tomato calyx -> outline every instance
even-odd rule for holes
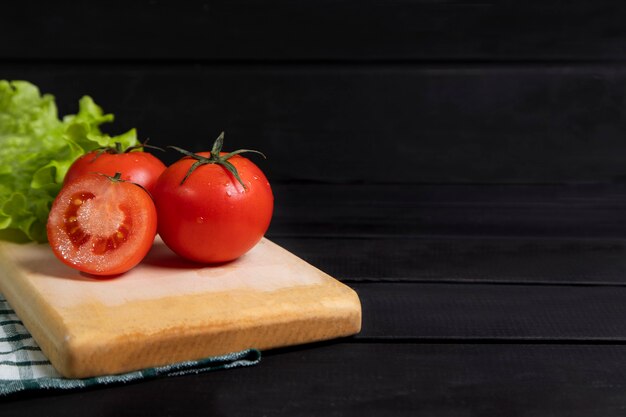
[[[116,172],[113,177],[99,172],[94,172],[92,173],[97,174],[103,176],[107,178],[113,182],[126,182],[134,185],[139,187],[143,190],[152,198],[152,195],[149,190],[142,185],[138,183],[127,180],[125,180],[121,178],[122,174],[120,172]]]
[[[249,152],[256,153],[266,158],[262,152],[256,150],[246,149],[241,149],[222,155],[221,155],[225,133],[222,131],[214,143],[209,157],[202,156],[197,154],[175,146],[167,146],[195,160],[182,180],[179,185],[183,185],[189,176],[201,165],[214,164],[221,165],[232,174],[243,187],[244,189],[248,189],[240,177],[236,168],[228,159],[239,154]]]
[[[108,178],[113,182],[127,182],[121,178],[121,174],[122,175],[120,172],[116,172],[113,177],[104,174],[98,173],[96,173],[102,175]]]
[[[131,146],[126,148],[123,152],[123,153],[127,153],[131,152],[135,150],[142,150],[142,152],[144,148],[155,149],[164,152],[166,151],[163,148],[148,144],[149,138],[144,141],[144,142],[137,145]],[[118,147],[119,144],[119,148],[121,148],[120,144],[116,142],[116,150]]]
[[[109,146],[97,148],[93,151],[97,152],[92,160],[92,162],[94,161],[103,154],[120,154],[129,153],[136,150],[143,151],[144,148],[154,149],[159,150],[164,152],[165,150],[159,147],[148,144],[149,139],[147,139],[142,143],[136,145],[130,146],[124,149],[120,142],[115,142],[114,146]]]

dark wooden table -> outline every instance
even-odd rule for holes
[[[226,149],[257,148],[269,156],[259,164],[273,183],[277,211],[267,237],[357,290],[363,305],[363,332],[351,338],[264,352],[261,364],[255,367],[67,392],[24,393],[0,399],[0,416],[184,416],[193,415],[242,416],[624,416],[626,407],[626,7],[612,0],[519,2],[328,0],[216,0],[151,0],[68,3],[24,0],[1,5],[0,79],[27,79],[56,96],[61,114],[74,113],[79,96],[89,94],[116,118],[111,133],[137,126],[140,137],[160,146],[176,145],[196,151],[206,149],[221,130],[226,130]],[[177,156],[162,154],[167,163]]]
[[[364,326],[360,335],[340,340],[263,352],[262,363],[254,367],[105,387],[75,392],[23,393],[0,401],[1,415],[92,416],[123,415],[242,415],[337,416],[390,415],[467,416],[496,415],[535,416],[622,416],[626,405],[626,289],[625,223],[620,221],[626,208],[626,186],[405,186],[276,184],[277,212],[268,237],[356,289],[362,301]]]

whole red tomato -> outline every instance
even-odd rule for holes
[[[153,195],[158,215],[158,232],[166,245],[180,256],[193,261],[205,263],[216,263],[234,260],[249,250],[263,237],[269,226],[273,211],[273,195],[269,182],[261,170],[250,160],[239,155],[244,152],[257,152],[248,150],[240,150],[229,153],[221,152],[223,132],[215,143],[211,152],[192,153],[176,148],[187,155],[167,168],[159,178],[153,191]]]
[[[157,158],[149,153],[131,148],[124,151],[117,148],[105,148],[107,149],[96,150],[83,155],[74,162],[66,174],[64,181],[65,184],[87,173],[97,172],[109,176],[114,176],[118,171],[122,174],[121,179],[133,182],[142,186],[151,192],[159,176],[166,168],[164,164]]]
[[[128,271],[140,262],[151,248],[156,233],[157,217],[155,206],[149,194],[142,188],[130,182],[121,181],[117,174],[114,178],[91,172],[68,183],[63,187],[53,203],[48,219],[47,232],[49,243],[55,255],[63,262],[69,266],[84,272],[97,275],[114,275]]]

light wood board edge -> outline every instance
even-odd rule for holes
[[[361,304],[356,292],[308,263],[342,290],[342,302],[345,316],[340,318],[331,316],[316,316],[316,326],[309,326],[306,319],[285,321],[275,320],[270,327],[260,330],[254,323],[250,323],[244,328],[225,330],[193,329],[181,335],[156,337],[148,349],[139,346],[131,340],[122,343],[115,341],[94,343],[89,340],[68,337],[69,331],[59,313],[48,306],[43,296],[6,255],[0,242],[0,259],[6,273],[0,277],[0,290],[47,357],[60,374],[69,378],[83,378],[107,374],[121,373],[188,360],[198,359],[250,348],[263,350],[315,342],[353,335],[360,332],[362,319]],[[32,298],[28,303],[11,303],[12,298],[18,300],[18,294],[30,293]],[[174,343],[187,346],[183,352],[172,348]],[[98,360],[105,357],[113,357],[114,361]],[[162,350],[167,351],[166,355],[153,354]],[[284,248],[268,240],[273,245],[287,252]],[[294,257],[305,263],[302,259],[288,252]],[[271,332],[272,337],[262,337]],[[211,343],[213,339],[220,343]]]

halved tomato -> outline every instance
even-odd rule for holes
[[[69,266],[87,273],[97,275],[115,275],[128,271],[139,263],[150,249],[156,234],[157,216],[154,204],[149,194],[140,186],[119,179],[119,174],[115,178],[93,173],[81,176],[65,185],[55,199],[50,212],[47,225],[48,239],[54,253],[60,260]]]

